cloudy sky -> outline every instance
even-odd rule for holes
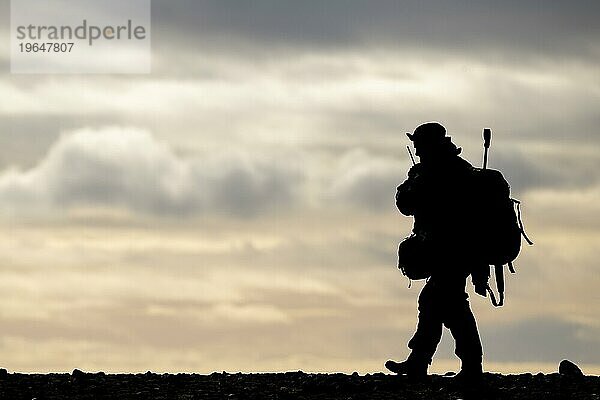
[[[470,296],[482,335],[486,370],[506,372],[554,371],[563,357],[580,364],[585,372],[600,374],[600,278],[597,265],[600,254],[600,71],[599,2],[483,1],[478,2],[362,0],[153,1],[151,75],[11,75],[8,49],[9,1],[1,0],[0,85],[0,350],[2,367],[18,371],[68,371],[74,368],[110,371],[309,371],[378,372],[388,358],[403,359],[416,321],[416,298],[423,283],[409,283],[395,267],[396,243],[410,232],[412,221],[396,212],[393,198],[410,165],[404,133],[425,121],[440,120],[473,164],[481,164],[481,128],[492,127],[494,134],[489,166],[502,170],[510,181],[514,196],[522,200],[525,224],[536,246],[525,248],[516,263],[518,273],[507,279],[507,304],[495,310],[484,297]],[[441,372],[459,367],[447,332],[431,370]]]

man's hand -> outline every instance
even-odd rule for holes
[[[413,165],[408,172],[408,177],[411,178],[415,178],[423,173],[423,167],[421,163],[419,163],[414,165]]]

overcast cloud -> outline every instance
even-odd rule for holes
[[[148,132],[127,128],[107,128],[99,131],[83,130],[63,135],[38,165],[26,171],[9,170],[0,176],[0,207],[22,213],[34,213],[44,209],[49,211],[81,206],[85,207],[106,206],[123,207],[134,212],[149,213],[161,215],[182,215],[208,212],[224,212],[243,217],[253,215],[267,209],[286,208],[294,201],[294,192],[302,179],[301,171],[293,170],[290,163],[271,163],[240,152],[209,155],[203,159],[180,159],[167,146],[156,141]]]
[[[532,51],[539,55],[554,57],[560,54],[565,56],[598,57],[596,39],[600,32],[594,16],[600,11],[595,1],[554,2],[534,1],[521,2],[513,1],[502,2],[486,1],[474,3],[435,1],[407,1],[380,0],[375,4],[365,0],[336,0],[319,3],[269,0],[262,0],[243,4],[233,1],[182,1],[174,4],[158,3],[153,10],[154,22],[157,28],[168,37],[175,37],[183,41],[190,51],[201,51],[202,45],[212,47],[216,44],[226,51],[228,46],[239,44],[252,48],[268,46],[272,48],[317,47],[335,48],[356,47],[428,48],[445,53],[493,54],[500,50],[509,54],[515,52],[523,56]],[[166,45],[159,36],[159,45]]]

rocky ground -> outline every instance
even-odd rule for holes
[[[480,388],[466,390],[453,384],[452,378],[434,375],[421,382],[414,382],[404,377],[378,373],[369,375],[321,374],[309,374],[301,372],[293,372],[273,374],[240,374],[214,373],[210,375],[180,374],[122,374],[86,373],[76,370],[69,374],[26,374],[10,373],[0,370],[0,399],[18,400],[23,399],[165,399],[182,400],[205,399],[407,399],[549,399],[585,399],[600,400],[600,377],[590,376],[568,376],[557,374],[533,374],[513,375],[485,374],[483,383]]]

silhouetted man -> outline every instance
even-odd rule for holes
[[[401,213],[407,216],[414,216],[413,234],[420,238],[427,247],[427,269],[432,273],[419,295],[418,308],[419,312],[416,332],[407,345],[412,351],[405,362],[388,361],[385,365],[390,371],[415,377],[425,376],[442,334],[443,325],[449,329],[456,342],[455,352],[461,361],[461,371],[458,378],[479,379],[482,374],[482,348],[474,316],[470,308],[465,290],[466,280],[477,264],[469,249],[469,240],[477,232],[469,232],[462,222],[467,212],[465,198],[469,190],[469,182],[472,166],[459,156],[461,149],[454,145],[446,134],[446,129],[438,123],[432,122],[418,126],[412,134],[407,134],[413,143],[420,162],[409,170],[408,179],[397,188],[396,204]]]

